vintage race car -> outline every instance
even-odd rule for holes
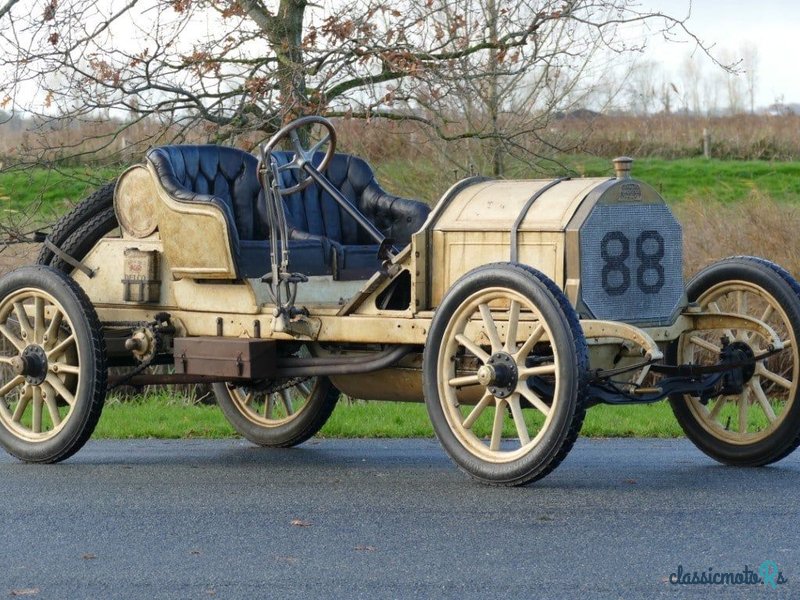
[[[566,456],[579,434],[587,408],[599,403],[622,404],[668,401],[686,434],[702,451],[725,464],[762,466],[784,458],[800,444],[800,405],[797,401],[800,286],[786,270],[758,257],[732,257],[707,267],[684,286],[681,227],[655,189],[630,177],[631,159],[617,158],[615,178],[506,181],[474,177],[455,183],[433,207],[383,192],[364,160],[335,152],[336,134],[329,120],[307,116],[285,126],[255,156],[230,147],[170,146],[149,150],[144,164],[134,166],[61,219],[43,246],[37,266],[22,267],[0,279],[0,331],[4,348],[0,386],[0,444],[26,462],[55,462],[69,457],[86,442],[98,421],[108,389],[114,386],[200,382],[211,383],[222,411],[241,435],[262,447],[290,447],[311,438],[328,419],[341,393],[369,400],[424,401],[442,447],[460,468],[481,482],[497,485],[521,485],[545,476]],[[322,140],[307,150],[300,133],[310,126],[323,131]]]

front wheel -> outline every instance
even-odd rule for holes
[[[577,314],[559,288],[540,272],[520,264],[502,263],[476,268],[457,281],[437,308],[428,337],[423,362],[425,400],[434,429],[444,449],[460,468],[479,481],[494,485],[523,485],[545,476],[567,455],[578,435],[583,421],[588,352]]]
[[[762,466],[781,460],[800,445],[800,403],[797,398],[800,367],[798,344],[800,340],[800,286],[788,272],[771,262],[754,257],[734,257],[717,262],[697,274],[687,286],[688,300],[697,302],[703,311],[734,313],[756,318],[770,326],[783,340],[784,350],[742,370],[744,383],[740,392],[702,400],[688,395],[676,395],[669,398],[676,418],[689,439],[703,452],[722,463],[743,466]],[[742,357],[755,356],[766,352],[769,341],[756,332],[743,329],[718,329],[685,333],[671,348],[668,357],[673,364],[717,364],[724,347],[734,350]]]

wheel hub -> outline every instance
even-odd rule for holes
[[[48,362],[46,354],[43,348],[38,345],[28,345],[19,356],[13,358],[10,363],[12,368],[16,374],[25,376],[27,383],[31,385],[39,385],[45,380],[48,370]]]
[[[490,393],[499,398],[505,398],[511,395],[516,388],[518,380],[518,371],[516,363],[509,353],[503,352],[497,352],[490,357],[486,364],[482,365],[478,370],[477,375],[479,382],[487,388]]]
[[[755,363],[750,361],[756,356],[750,345],[742,341],[738,340],[724,345],[723,346],[720,357],[722,363],[731,363],[735,364],[748,363],[733,369],[724,375],[722,382],[722,394],[736,394],[741,393],[744,385],[748,383],[755,373]]]

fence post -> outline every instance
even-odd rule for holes
[[[711,156],[711,137],[710,133],[707,128],[704,128],[702,133],[703,137],[703,154],[706,159],[709,159]]]

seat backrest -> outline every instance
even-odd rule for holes
[[[300,191],[285,197],[287,219],[291,225],[300,230],[316,235],[325,237],[346,245],[374,243],[366,236],[361,236],[362,229],[350,215],[345,212],[332,196],[318,186],[313,184]],[[358,208],[363,193],[368,184],[374,180],[373,172],[366,162],[354,156],[343,154],[335,154],[323,172],[327,179],[349,200]],[[283,187],[289,187],[297,184],[299,172],[295,170],[288,170],[281,173]],[[292,154],[287,152],[273,152],[279,164],[284,164],[292,159]],[[318,165],[322,158],[319,154],[314,157],[314,163]]]
[[[212,145],[177,145],[154,148],[146,156],[154,166],[165,189],[179,200],[196,201],[216,197],[227,206],[234,220],[235,232],[240,240],[265,240],[269,236],[264,195],[257,177],[257,159],[253,155],[235,148]],[[376,181],[371,167],[362,159],[348,154],[335,154],[322,174],[388,237],[405,246],[424,221],[430,209],[422,203],[398,198],[384,192]],[[301,191],[284,197],[288,225],[294,229],[325,237],[345,245],[367,245],[375,243],[326,191],[313,184]],[[287,170],[281,173],[282,185],[287,188],[297,183],[298,170]],[[291,160],[293,153],[277,151],[272,153],[280,166]],[[321,156],[317,155],[314,162],[318,164]]]
[[[148,152],[147,157],[156,169],[161,183],[169,193],[182,200],[200,200],[186,195],[214,196],[227,205],[234,220],[233,224],[240,240],[267,239],[268,230],[260,208],[263,204],[263,194],[257,176],[257,160],[253,155],[236,148],[213,145],[175,145],[155,148]]]
[[[412,234],[419,230],[431,209],[423,203],[394,196],[385,192],[379,185],[369,164],[361,158],[346,154],[335,154],[323,172],[327,179],[349,200],[388,238],[394,240],[397,245],[404,246],[409,242]],[[326,237],[346,245],[370,245],[376,243],[369,235],[329,194],[314,184],[285,198],[288,221],[299,230]],[[288,170],[281,173],[283,187],[294,186],[298,180],[298,170]],[[291,153],[274,152],[279,164],[284,164],[293,158]],[[313,160],[317,165],[322,160],[321,154],[316,154]]]

